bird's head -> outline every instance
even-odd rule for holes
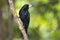
[[[23,10],[27,10],[33,5],[29,4],[26,4],[22,7]]]

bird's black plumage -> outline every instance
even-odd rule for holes
[[[26,33],[27,33],[27,30],[29,25],[30,19],[30,15],[28,11],[29,7],[28,3],[27,5],[26,3],[21,9],[19,12],[19,15],[23,23]]]

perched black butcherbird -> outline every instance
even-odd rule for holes
[[[29,25],[30,19],[30,15],[28,10],[30,6],[31,8],[31,5],[27,4],[25,4],[21,9],[19,12],[19,17],[22,21],[26,32],[27,34],[27,30]]]

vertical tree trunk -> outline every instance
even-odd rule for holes
[[[12,40],[13,38],[13,15],[10,15],[9,18],[9,23],[8,32],[9,36],[8,34],[8,40]]]
[[[2,18],[2,11],[0,7],[0,40],[5,40],[5,36],[6,28]]]

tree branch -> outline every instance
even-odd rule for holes
[[[17,17],[15,7],[14,9],[13,1],[12,0],[8,0],[10,7],[11,10],[13,14],[14,18],[16,21],[18,25],[20,30],[21,30],[22,34],[23,34],[24,40],[29,40],[24,28],[24,27],[21,20]]]

